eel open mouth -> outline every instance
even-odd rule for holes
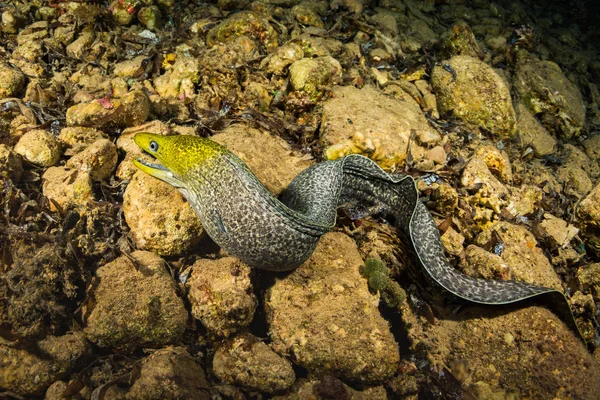
[[[141,158],[136,158],[135,160],[136,162],[141,164],[146,167],[150,168],[154,170],[162,170],[160,171],[170,172],[167,168],[160,164],[157,164],[149,162]]]

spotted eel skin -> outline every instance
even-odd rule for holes
[[[237,257],[252,267],[274,271],[284,271],[296,268],[312,255],[320,237],[334,227],[338,208],[350,210],[353,218],[376,214],[381,215],[404,232],[428,278],[455,296],[472,303],[495,305],[515,303],[531,298],[543,298],[570,328],[581,337],[568,304],[563,294],[553,289],[518,281],[502,281],[474,278],[459,272],[450,265],[445,256],[438,229],[429,211],[420,201],[414,180],[410,176],[386,173],[374,161],[359,155],[350,155],[337,160],[318,163],[298,174],[278,199],[265,188],[243,161],[225,148],[210,140],[193,136],[164,136],[142,133],[136,135],[134,140],[144,150],[159,160],[162,165],[150,163],[139,159],[134,162],[142,170],[177,187],[193,207],[209,236],[228,253]]]

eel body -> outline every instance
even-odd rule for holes
[[[358,218],[373,214],[381,215],[405,233],[427,277],[456,297],[473,303],[495,305],[515,303],[531,298],[544,298],[567,325],[581,337],[565,297],[558,290],[518,281],[501,281],[473,278],[459,272],[449,264],[445,256],[438,229],[426,207],[420,202],[415,183],[411,176],[385,173],[374,161],[359,155],[350,155],[337,160],[318,163],[301,172],[278,198],[271,194],[239,158],[222,146],[208,139],[192,136],[168,136],[140,133],[133,139],[141,148],[159,160],[161,164],[150,163],[139,159],[134,162],[138,168],[178,188],[197,213],[208,235],[228,253],[237,257],[252,267],[275,271],[291,270],[303,263],[313,252],[320,237],[334,227],[338,208],[345,208],[352,217]]]

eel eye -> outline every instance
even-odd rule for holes
[[[158,143],[154,141],[151,141],[149,144],[149,150],[153,152],[156,152],[158,149]]]

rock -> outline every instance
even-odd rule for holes
[[[95,181],[101,181],[110,177],[116,167],[117,161],[117,152],[116,147],[110,140],[104,139],[99,139],[77,154],[67,161],[67,167],[75,168],[81,171],[88,172],[91,179]]]
[[[311,101],[316,102],[321,99],[324,94],[324,88],[333,84],[340,83],[342,74],[342,68],[339,62],[331,56],[323,56],[325,57],[306,58],[296,61],[289,67],[289,76],[290,82],[294,90],[306,93]]]
[[[589,194],[586,198],[579,203],[577,214],[581,222],[584,224],[592,225],[592,226],[600,228],[600,185],[597,185]]]
[[[445,57],[448,58],[455,56],[468,56],[482,60],[484,59],[484,55],[476,40],[472,31],[468,24],[464,21],[458,21],[447,31],[442,36],[440,40],[441,48]]]
[[[524,184],[519,187],[512,188],[511,193],[514,206],[507,209],[513,216],[528,216],[536,214],[539,209],[544,196],[544,191],[537,186]]]
[[[448,253],[454,256],[460,256],[464,250],[463,245],[465,240],[464,236],[451,227],[449,227],[443,234],[441,237],[444,248]]]
[[[138,11],[137,16],[140,23],[144,25],[148,30],[152,31],[156,31],[157,28],[161,28],[163,24],[161,12],[157,6],[151,6],[147,7],[143,7]]]
[[[216,349],[212,363],[213,374],[222,382],[238,386],[250,391],[256,391],[270,394],[283,391],[290,387],[294,382],[296,378],[290,362],[280,356],[258,338],[250,334],[241,334],[224,342]]]
[[[378,312],[378,297],[370,293],[365,279],[361,278],[359,271],[362,261],[355,244],[350,238],[340,233],[328,233],[322,237],[313,255],[303,264],[284,278],[278,278],[264,298],[273,349],[281,354],[292,354],[296,363],[315,375],[332,375],[344,380],[367,383],[384,381],[395,373],[399,359],[399,350],[386,322]]]
[[[94,41],[96,37],[96,35],[91,26],[80,33],[78,38],[71,43],[66,47],[66,52],[68,56],[72,58],[79,59],[83,58],[84,54],[90,50],[90,47]]]
[[[510,205],[510,192],[491,172],[485,162],[481,157],[473,157],[468,163],[463,171],[460,182],[461,186],[476,192],[469,198],[469,202],[485,208],[488,208],[499,214],[502,208]]]
[[[77,364],[89,351],[89,345],[81,333],[73,333],[62,336],[49,336],[37,343],[37,352],[29,352],[22,346],[4,340],[0,341],[0,388],[24,396],[41,396],[53,382],[66,376],[72,371]]]
[[[505,151],[500,151],[497,147],[489,145],[485,145],[477,148],[472,156],[481,158],[485,163],[488,168],[488,170],[502,182],[506,184],[511,183],[513,178],[512,169],[508,155]]]
[[[490,252],[478,246],[470,244],[465,250],[465,258],[460,265],[460,269],[467,275],[486,279],[505,280],[514,280],[515,277],[511,268],[499,255]]]
[[[293,150],[289,144],[279,136],[275,136],[266,131],[248,127],[242,124],[233,124],[210,138],[226,147],[244,161],[263,184],[273,193],[279,195],[299,173],[309,167],[313,162],[312,158]]]
[[[115,0],[110,5],[108,8],[109,9],[114,21],[119,25],[125,26],[130,25],[133,20],[135,13],[133,12],[129,12],[131,6],[127,3],[123,1]]]
[[[396,38],[399,34],[398,23],[396,15],[393,11],[386,10],[382,7],[376,9],[375,14],[371,16],[365,15],[365,19],[379,28],[383,34]]]
[[[47,131],[42,129],[35,129],[27,132],[22,136],[14,147],[14,151],[25,159],[33,164],[40,166],[47,167],[51,166],[57,163],[61,155],[61,147],[59,142],[54,135]]]
[[[100,128],[105,127],[125,127],[138,125],[144,122],[148,117],[150,110],[150,106],[148,98],[141,90],[135,90],[120,98],[105,98],[91,101],[87,103],[77,104],[68,108],[66,115],[67,124],[71,126],[75,125]]]
[[[4,33],[11,34],[16,34],[22,26],[23,20],[17,13],[7,10],[2,13],[0,21],[1,21],[0,28]]]
[[[136,77],[142,74],[146,65],[150,60],[148,56],[141,55],[134,58],[118,63],[114,65],[114,75],[124,78],[129,78]]]
[[[261,63],[261,68],[265,68],[265,72],[273,74],[282,75],[284,74],[288,66],[304,57],[304,53],[302,45],[300,43],[289,41],[276,49],[273,53],[266,57]]]
[[[414,80],[414,84],[417,88],[422,96],[423,102],[421,106],[425,112],[429,112],[435,118],[439,119],[439,113],[437,105],[437,100],[435,95],[433,94],[431,86],[428,81],[421,79]]]
[[[82,127],[65,127],[59,132],[58,138],[62,145],[71,149],[65,151],[65,154],[70,155],[78,153],[83,150],[89,145],[100,139],[108,139],[108,135],[101,131],[94,128]]]
[[[179,340],[185,329],[188,317],[188,313],[181,298],[177,296],[177,287],[166,268],[165,262],[152,252],[136,251],[127,256],[122,256],[111,262],[104,265],[97,269],[95,275],[98,280],[97,286],[93,290],[93,301],[84,306],[85,325],[84,331],[88,339],[100,347],[109,348],[117,351],[130,352],[145,347],[157,348],[173,343]]]
[[[176,188],[141,171],[137,171],[129,183],[123,195],[123,213],[126,221],[131,230],[131,237],[138,248],[153,251],[165,256],[180,255],[189,250],[198,243],[203,233],[203,229],[197,216],[189,204]]]
[[[491,67],[477,59],[467,56],[455,56],[446,62],[455,72],[456,78],[442,66],[436,66],[432,73],[431,82],[433,89],[437,96],[439,110],[443,113],[449,113],[455,118],[484,129],[501,138],[512,138],[516,132],[516,119],[511,100],[509,88],[505,82]]]
[[[545,239],[550,245],[552,249],[562,248],[566,248],[574,237],[579,233],[579,229],[563,220],[552,215],[547,212],[544,216],[544,220],[539,223],[537,227],[537,230],[540,236]]]
[[[583,144],[587,155],[591,160],[596,160],[596,161],[600,160],[600,135],[597,134],[592,136],[585,140]]]
[[[391,169],[404,164],[407,154],[407,148],[410,142],[412,131],[415,131],[415,136],[426,139],[427,147],[434,147],[438,144],[443,145],[442,139],[428,124],[418,104],[402,91],[400,100],[391,99],[370,86],[366,86],[360,90],[350,86],[334,87],[332,98],[324,101],[320,141],[327,159],[336,159],[349,154],[362,154],[374,160],[384,169]],[[413,140],[410,149],[416,167],[419,168],[424,161],[427,148]]]
[[[537,157],[544,157],[556,152],[557,142],[556,140],[531,113],[523,103],[519,102],[517,105],[516,110],[518,118],[517,129],[521,146],[524,148],[531,146]]]
[[[158,350],[143,360],[139,376],[135,381],[127,394],[127,398],[131,399],[148,400],[177,399],[204,400],[212,399],[210,387],[205,372],[198,361],[187,352],[185,348],[171,346],[166,348]]]
[[[600,263],[595,263],[594,264],[590,264],[578,268],[576,278],[578,289],[585,293],[591,293],[593,297],[595,302],[600,302]]]
[[[50,201],[49,209],[63,213],[71,207],[85,207],[89,202],[94,200],[92,181],[89,172],[85,171],[81,171],[68,167],[51,167],[46,170],[42,176],[42,192]]]
[[[65,250],[54,243],[48,243],[41,240],[22,241],[8,236],[5,243],[5,258],[11,260],[11,264],[4,267],[0,281],[0,292],[3,298],[0,315],[0,324],[5,327],[4,338],[25,338],[28,343],[27,338],[43,338],[46,334],[59,335],[65,333],[72,325],[72,316],[82,295],[82,290],[85,285],[81,267],[65,256]]]
[[[177,55],[176,61],[170,69],[154,80],[154,86],[157,92],[162,96],[176,98],[184,102],[188,99],[193,98],[195,94],[195,84],[200,80],[200,64],[199,60],[193,57],[181,55]]]
[[[587,173],[583,169],[582,167],[576,164],[566,163],[559,167],[556,173],[556,178],[560,184],[564,187],[564,193],[579,198],[585,197],[593,188],[593,183]]]
[[[278,36],[275,30],[261,14],[251,11],[240,11],[229,16],[218,25],[210,30],[207,35],[206,39],[208,47],[216,45],[214,44],[232,41],[241,36],[248,36],[261,44],[266,48],[268,52],[272,51],[278,47]]]
[[[0,175],[5,175],[9,177],[15,184],[20,180],[23,173],[23,168],[21,158],[14,151],[4,144],[0,144]]]
[[[406,306],[401,313],[404,322],[409,326],[408,335],[410,341],[428,355],[428,360],[434,371],[443,371],[446,365],[454,377],[467,393],[480,393],[483,398],[553,398],[558,397],[592,399],[600,389],[600,369],[579,339],[548,309],[535,306],[517,309],[509,312],[504,308],[485,308],[470,306],[457,314],[449,308],[440,317],[435,324],[424,323]]]
[[[311,2],[305,2],[300,4],[293,7],[290,12],[296,21],[305,26],[310,26],[318,28],[323,28],[324,26],[323,22],[321,19],[321,17],[314,8],[310,7]]]
[[[10,66],[10,65],[4,62],[0,62],[0,99],[6,98],[13,97],[17,96],[25,87],[25,81],[26,83],[25,75],[19,70]]]
[[[585,173],[587,175],[594,180],[598,178],[600,174],[600,167],[597,159],[592,159],[582,150],[572,144],[566,143],[563,147],[561,154],[562,158],[562,162],[564,165],[568,165],[572,167],[580,167]]]
[[[382,386],[370,387],[360,391],[352,388],[338,379],[331,376],[325,376],[320,380],[314,380],[298,379],[291,389],[289,394],[281,396],[274,396],[272,400],[304,400],[327,399],[366,400],[388,400],[386,389]]]
[[[250,268],[234,257],[227,257],[215,260],[201,259],[194,263],[191,277],[186,284],[189,290],[188,296],[192,309],[192,314],[196,319],[200,320],[210,333],[217,336],[227,337],[245,327],[249,326],[253,319],[258,302],[252,291],[252,287],[250,279]]]
[[[514,86],[522,101],[532,113],[541,119],[542,123],[548,131],[562,136],[567,139],[578,136],[585,122],[586,111],[582,96],[577,86],[568,79],[562,72],[559,66],[550,60],[539,60],[534,56],[524,51],[518,55],[514,79]]]
[[[515,225],[502,221],[485,230],[475,238],[475,244],[483,248],[490,248],[508,264],[509,271],[509,279],[519,280],[555,289],[562,292],[561,282],[549,261],[535,239],[534,235],[523,226]],[[485,272],[479,272],[476,276],[485,277]],[[479,268],[484,266],[473,266]]]

